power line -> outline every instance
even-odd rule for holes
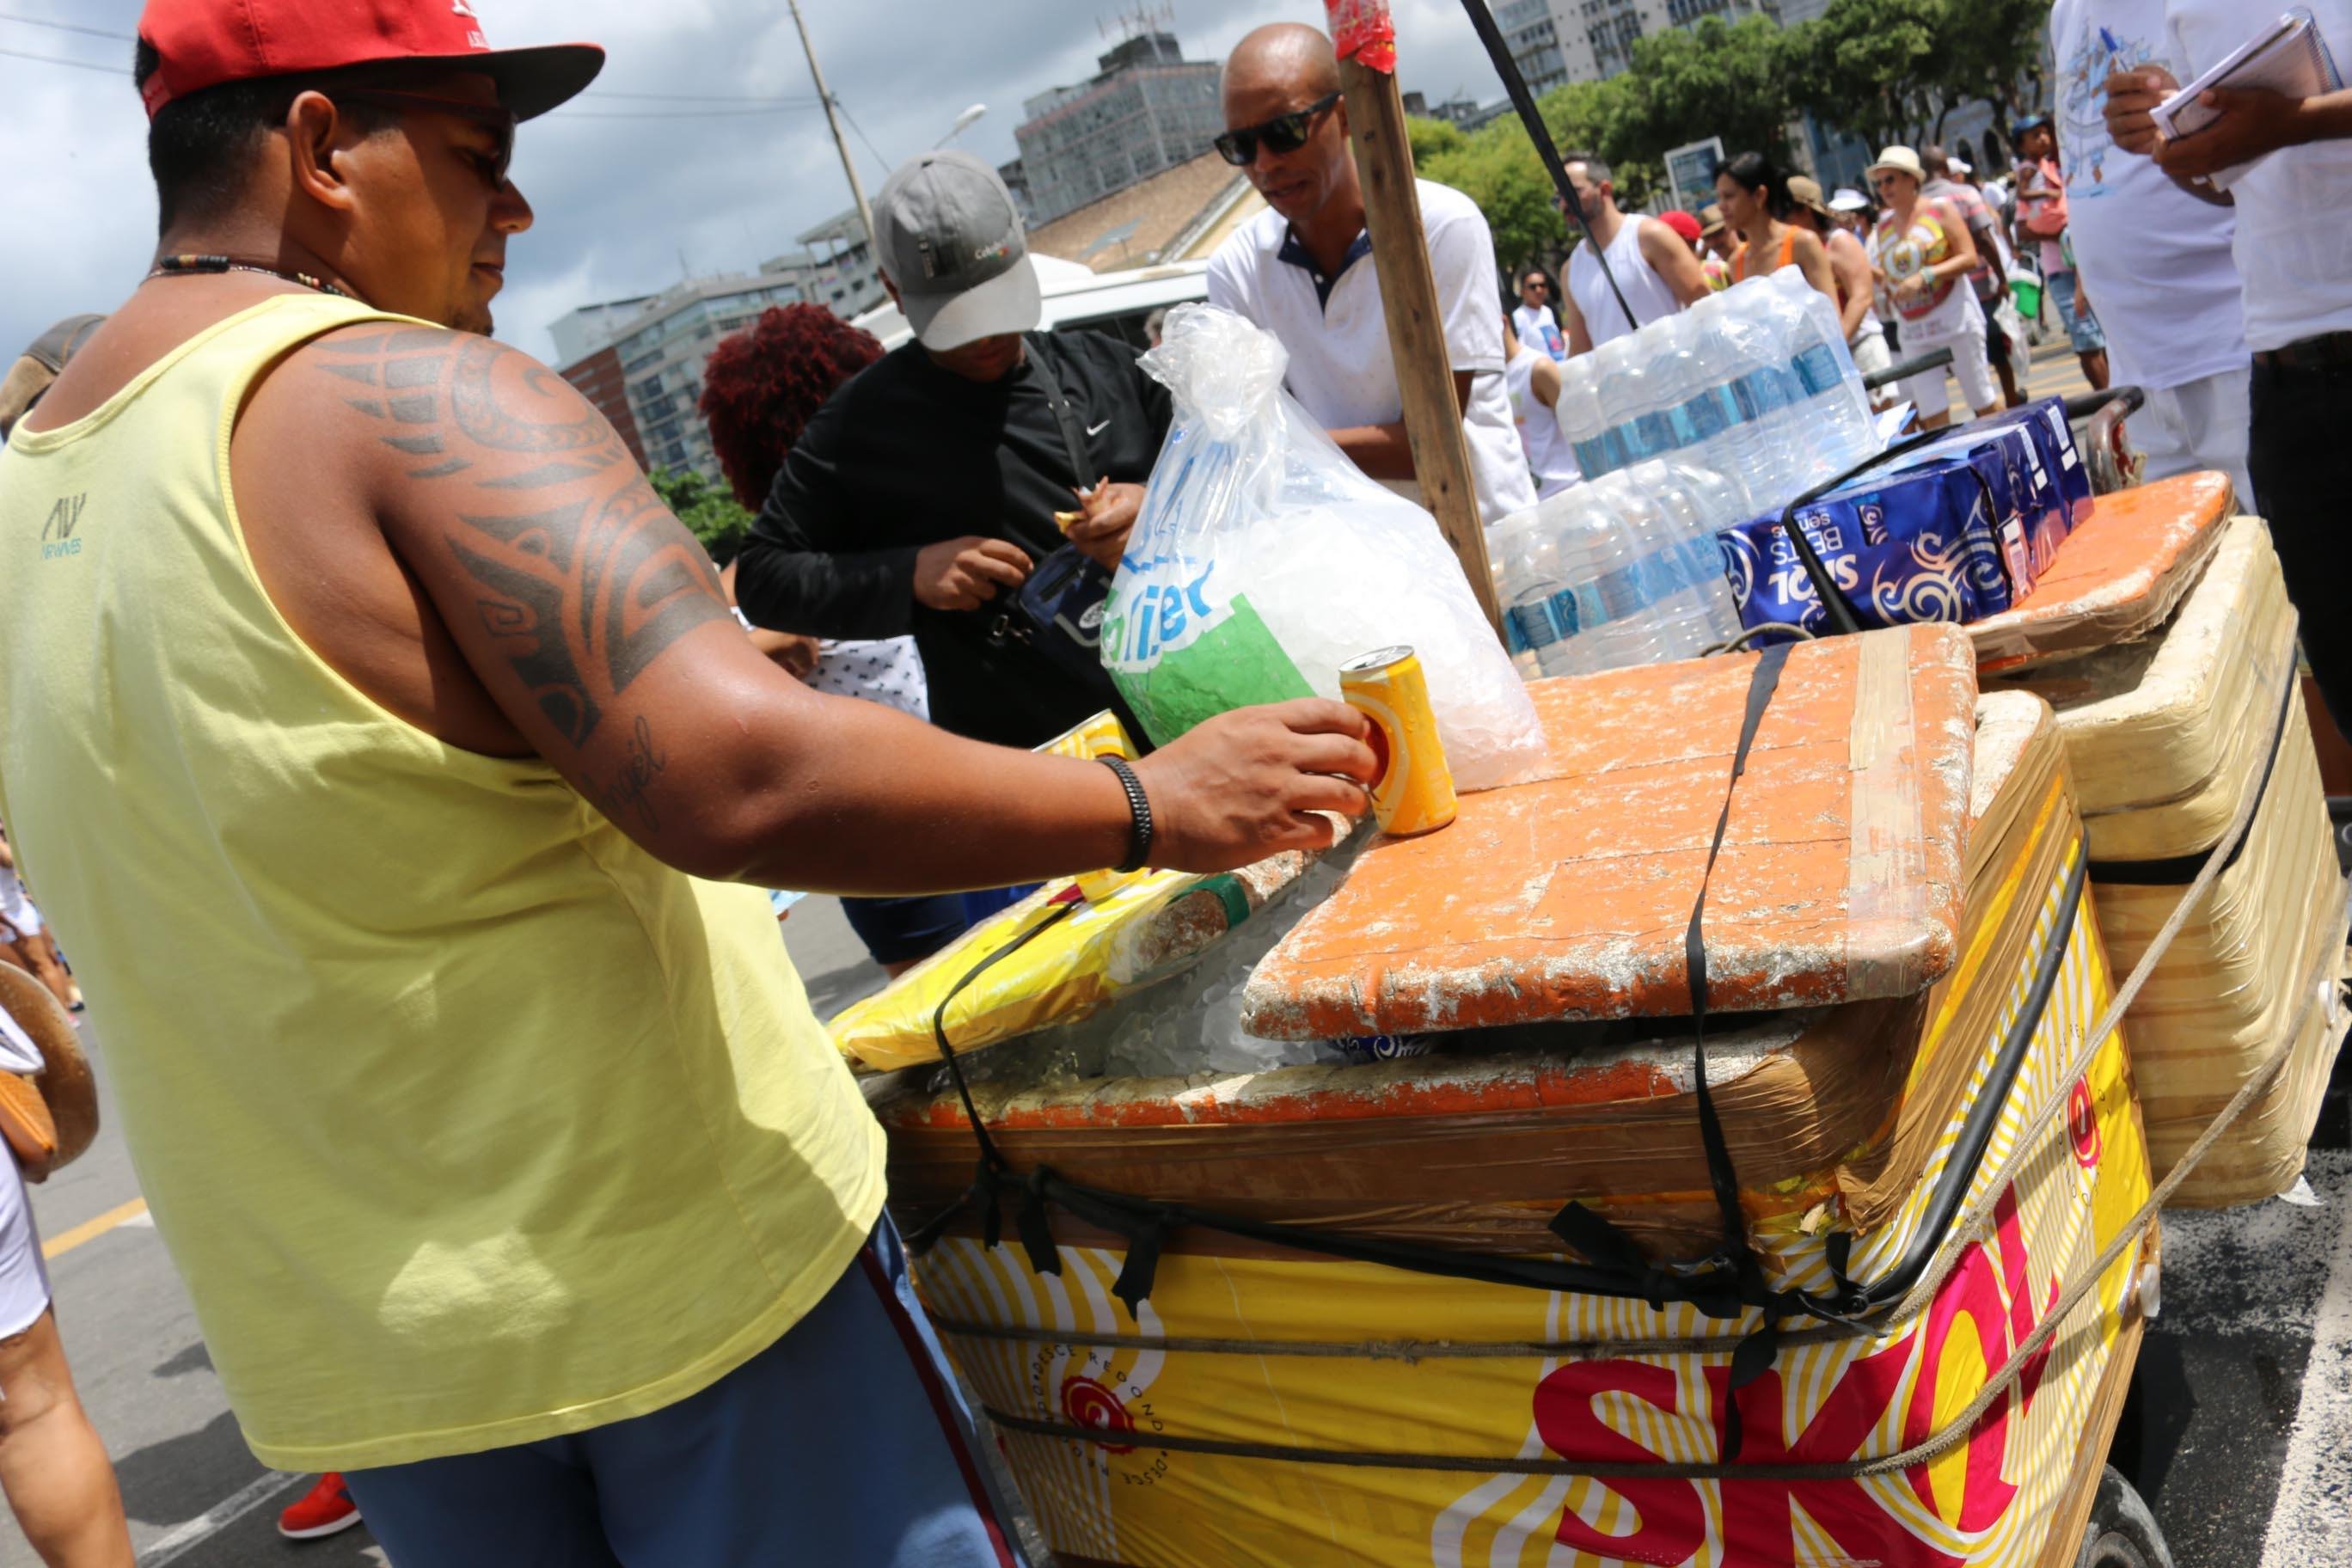
[[[583,120],[694,120],[764,115],[820,107],[813,102],[769,108],[694,110],[561,110],[548,116],[547,123]]]
[[[4,12],[0,12],[0,20],[124,42],[136,42],[134,35]]]
[[[882,155],[836,95],[834,102],[858,137],[879,164],[887,170],[892,167],[889,161]]]
[[[123,67],[42,55],[0,47],[0,55],[30,61],[96,71],[127,79],[131,73]]]
[[[624,91],[603,89],[590,89],[582,96],[589,98],[682,102],[687,103],[725,103],[782,107],[816,107],[820,101],[813,96],[736,96]]]

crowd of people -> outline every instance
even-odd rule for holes
[[[614,432],[567,384],[488,336],[506,254],[533,216],[506,172],[518,126],[587,86],[600,49],[489,50],[467,8],[409,0],[322,13],[299,0],[149,0],[137,61],[163,231],[153,273],[110,315],[66,322],[1,382],[0,525],[31,534],[104,472],[117,530],[0,581],[0,625],[44,655],[0,667],[0,952],[104,1023],[126,1136],[240,1424],[265,1463],[326,1473],[288,1519],[296,1534],[370,1520],[394,1564],[830,1563],[883,1568],[1019,1563],[882,1200],[881,1136],[778,949],[765,888],[837,891],[877,960],[896,970],[936,951],[1009,889],[1107,865],[1217,870],[1331,838],[1330,813],[1361,815],[1376,765],[1360,714],[1314,700],[1223,716],[1136,760],[1095,764],[1032,750],[1118,700],[1090,638],[1172,414],[1167,391],[1112,336],[1038,330],[1042,301],[1017,207],[993,169],[951,150],[902,164],[873,204],[878,268],[913,335],[893,350],[813,306],[772,311],[711,356],[702,402],[730,487],[759,515],[738,558],[713,564],[661,505]],[[1589,237],[1504,290],[1487,220],[1461,192],[1421,182],[1424,237],[1479,510],[1490,523],[1578,479],[1555,423],[1559,363],[1747,279],[1792,268],[1831,301],[1865,372],[1945,347],[1970,413],[2013,405],[2028,388],[2011,269],[2036,271],[2090,379],[2143,385],[2151,473],[2220,467],[2269,515],[2323,690],[2352,718],[2352,647],[2324,614],[2347,461],[2332,426],[2352,387],[2352,100],[2217,92],[2213,129],[2176,142],[2151,117],[2163,95],[2234,46],[2244,19],[2223,0],[2055,0],[2058,113],[2016,124],[2013,186],[1929,146],[1885,148],[1864,195],[1734,156],[1700,213],[1629,213],[1606,160],[1580,153],[1566,168]],[[1252,31],[1223,64],[1221,153],[1266,200],[1210,262],[1208,297],[1279,339],[1297,400],[1367,475],[1418,493],[1337,61],[1323,34],[1289,23]],[[121,1510],[66,1376],[43,1280],[29,1353],[0,1337],[0,1484],[49,1563],[127,1565]],[[14,874],[21,857],[68,937],[70,975]],[[1927,424],[1949,418],[1942,368],[1904,384]],[[2324,36],[2352,50],[2352,0],[2316,0]]]

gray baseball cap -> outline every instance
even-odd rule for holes
[[[944,352],[983,338],[1034,330],[1042,316],[1042,300],[1020,216],[1005,185],[992,168],[969,153],[950,150],[924,153],[895,170],[872,205],[880,268],[898,290],[903,310],[924,347]]]

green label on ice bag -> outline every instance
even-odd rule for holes
[[[1127,616],[1106,616],[1102,646],[1115,683],[1156,745],[1169,742],[1205,719],[1236,708],[1314,695],[1312,689],[1244,595],[1234,595],[1225,614],[1171,650],[1148,650],[1139,667],[1110,664],[1113,649],[1127,651],[1122,631],[1134,636],[1133,624]]]

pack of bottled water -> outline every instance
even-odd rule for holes
[[[1697,656],[1736,636],[1740,628],[1716,535],[1746,519],[1745,492],[1721,473],[1692,464],[1648,459],[1569,489],[1496,525],[1488,539],[1499,601],[1505,607],[1506,643],[1523,677],[1577,675]]]
[[[1624,471],[1646,461],[1669,461],[1715,472],[1740,490],[1748,514],[1784,506],[1805,490],[1846,471],[1880,449],[1866,393],[1845,341],[1835,305],[1792,268],[1743,282],[1565,363],[1556,415],[1587,479]]]

